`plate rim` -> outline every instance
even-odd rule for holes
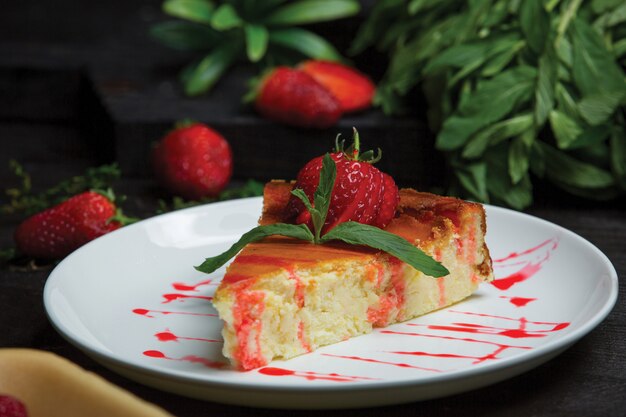
[[[263,197],[245,198],[211,203],[179,210],[154,216],[109,233],[79,248],[64,259],[55,267],[46,280],[43,293],[44,308],[49,321],[55,330],[67,341],[104,366],[110,361],[117,367],[122,367],[140,373],[174,379],[179,382],[198,384],[205,387],[234,388],[242,390],[292,393],[297,392],[323,393],[329,391],[364,391],[383,390],[391,388],[420,387],[452,380],[458,380],[506,370],[526,362],[535,361],[540,357],[556,351],[564,351],[596,328],[610,313],[617,302],[619,287],[617,271],[611,261],[603,252],[587,239],[564,227],[544,219],[529,214],[506,208],[487,204],[483,204],[487,211],[487,220],[490,212],[498,212],[538,222],[572,238],[581,242],[596,255],[608,271],[609,291],[606,302],[588,319],[572,331],[558,338],[554,338],[543,345],[524,353],[497,361],[486,363],[474,368],[466,368],[448,373],[432,375],[426,378],[376,381],[361,381],[344,384],[304,386],[278,382],[268,385],[257,382],[243,382],[226,380],[206,379],[196,375],[189,375],[174,369],[157,369],[145,365],[128,362],[82,341],[76,332],[72,331],[55,316],[50,298],[53,288],[61,267],[70,262],[88,248],[105,239],[113,239],[125,230],[141,227],[146,223],[185,213],[201,212],[215,207],[233,205],[259,203]]]

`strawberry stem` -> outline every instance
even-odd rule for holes
[[[354,126],[353,129],[353,146],[354,148],[352,152],[353,159],[357,161],[359,160],[360,142],[360,136],[356,128]]]
[[[379,147],[376,156],[373,150],[369,150],[361,154],[360,151],[360,136],[356,128],[353,127],[353,143],[344,152],[345,141],[338,142],[340,135],[337,135],[335,142],[335,152],[344,154],[346,159],[358,162],[365,162],[371,164],[378,162],[382,156],[382,152]]]

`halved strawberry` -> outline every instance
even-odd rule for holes
[[[338,99],[306,72],[286,67],[277,67],[261,81],[255,101],[255,107],[261,114],[270,119],[294,126],[309,128],[326,128],[335,124],[341,116],[341,108]]]
[[[365,109],[371,106],[372,101],[375,91],[375,85],[366,75],[356,69],[336,62],[317,60],[309,60],[301,64],[298,68],[310,75],[332,93],[337,99],[343,112],[351,112]]]

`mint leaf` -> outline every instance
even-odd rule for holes
[[[251,62],[258,62],[265,54],[267,50],[269,34],[268,30],[264,26],[252,24],[246,24],[244,28],[246,43],[247,56]]]
[[[314,23],[343,18],[357,14],[360,9],[360,5],[358,1],[354,0],[302,0],[298,2],[292,2],[277,9],[264,20],[264,23],[278,26],[283,25],[297,25]]]
[[[198,23],[209,24],[211,19],[211,15],[214,9],[212,2],[205,0],[165,0],[162,6],[164,12],[171,16],[177,17]]]
[[[214,49],[208,54],[196,65],[192,68],[188,69],[184,74],[185,93],[190,96],[199,95],[209,90],[234,61],[237,53],[237,45],[230,43],[224,43]]]
[[[583,130],[576,121],[565,114],[556,110],[552,110],[549,115],[550,124],[554,133],[558,147],[561,149],[565,149],[569,148],[570,144],[574,142],[583,131]]]
[[[232,258],[248,244],[262,239],[269,236],[278,235],[300,239],[309,241],[313,241],[313,236],[307,225],[296,225],[279,223],[268,225],[258,226],[246,233],[234,244],[225,252],[215,257],[208,258],[200,265],[194,268],[200,272],[209,273],[214,272]]]
[[[324,224],[325,218],[318,209],[314,208],[305,192],[301,189],[298,188],[291,191],[291,194],[295,196],[301,200],[305,206],[310,215],[314,230],[314,242],[317,243],[319,242],[321,230]]]
[[[544,7],[542,1],[523,1],[520,6],[519,16],[521,28],[532,50],[537,53],[541,53],[547,42],[550,29],[550,16]]]
[[[324,225],[326,218],[336,177],[336,165],[328,153],[323,157],[318,186],[314,194],[314,201],[312,205],[304,191],[300,189],[295,189],[290,192],[301,200],[310,214],[314,229],[314,242],[319,244],[320,240],[321,231]]]
[[[326,219],[331,199],[332,192],[336,178],[336,165],[335,163],[328,153],[326,153],[323,158],[322,163],[322,168],[320,172],[320,178],[318,186],[314,195],[314,202],[315,206],[319,211],[322,218],[321,224],[323,225]]]
[[[184,51],[205,50],[213,46],[217,40],[215,33],[212,29],[206,26],[196,24],[189,22],[171,21],[167,21],[152,26],[150,30],[150,35],[164,44],[171,48]]]
[[[342,57],[332,44],[320,36],[310,31],[298,28],[290,28],[271,31],[269,37],[270,41],[275,44],[297,51],[306,56],[317,59],[336,61],[341,61]]]
[[[235,28],[242,27],[243,21],[233,6],[229,4],[223,4],[217,8],[211,17],[210,25],[215,29],[219,31],[223,31]]]
[[[340,240],[350,244],[363,245],[386,252],[417,269],[427,275],[435,277],[441,277],[449,274],[449,271],[440,263],[436,261],[403,238],[373,226],[350,221],[338,225],[322,237],[322,242],[327,242],[331,240]]]

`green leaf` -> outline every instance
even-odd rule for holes
[[[613,46],[613,50],[615,57],[621,57],[626,54],[626,38],[614,42]]]
[[[596,189],[609,187],[614,185],[614,181],[612,176],[609,172],[590,164],[582,162],[574,158],[563,152],[557,150],[551,146],[542,142],[537,142],[541,147],[546,156],[545,160],[546,170],[546,174],[549,178],[562,184],[574,187]]]
[[[486,176],[487,188],[494,201],[514,208],[521,211],[532,203],[532,184],[528,175],[524,175],[520,181],[514,184],[511,180],[510,173],[510,167],[508,164],[508,156],[509,148],[506,143],[502,143],[497,147],[491,148],[485,157],[485,163],[488,168],[488,172]]]
[[[528,175],[525,175],[517,184],[511,184],[509,176],[490,173],[487,181],[490,193],[494,196],[494,200],[500,201],[504,204],[517,210],[522,210],[531,205],[533,200],[532,189],[532,183]]]
[[[269,35],[270,42],[295,50],[306,56],[317,59],[336,61],[341,61],[342,58],[338,51],[327,41],[323,38],[307,30],[296,28],[290,28],[292,29],[272,30]]]
[[[332,20],[348,17],[354,15],[359,12],[360,8],[359,2],[355,0],[302,0],[289,3],[281,7],[269,15],[264,21],[265,24],[278,26],[307,24]]]
[[[185,79],[185,94],[193,96],[204,93],[211,89],[221,76],[232,63],[238,51],[234,45],[229,43],[225,43],[216,48],[202,59],[199,63],[187,71]]]
[[[535,92],[535,123],[539,129],[546,121],[555,104],[555,86],[557,79],[557,75],[558,61],[556,56],[550,45],[548,45],[539,60],[538,67],[538,74]],[[526,1],[525,3],[535,3],[535,1]]]
[[[530,160],[530,169],[533,174],[540,178],[544,178],[545,174],[545,161],[546,157],[543,149],[539,143],[541,141],[534,141],[532,146]]]
[[[216,43],[217,39],[216,34],[208,27],[190,23],[177,21],[168,21],[152,26],[150,30],[150,34],[164,44],[174,49],[183,50],[205,50],[210,48]]]
[[[481,75],[485,77],[491,77],[495,75],[500,73],[526,45],[526,41],[519,41],[509,48],[496,55],[490,60],[486,64],[481,71]]]
[[[550,31],[550,16],[543,6],[543,2],[539,0],[521,1],[519,13],[520,23],[521,28],[526,38],[531,49],[537,54],[541,54],[548,40],[548,35]]]
[[[445,50],[432,59],[425,67],[423,71],[425,75],[434,74],[446,68],[470,68],[464,72],[468,73],[482,65],[488,59],[500,53],[510,51],[519,41],[519,35],[512,34],[492,39],[457,45]]]
[[[567,149],[570,145],[581,134],[583,130],[576,121],[570,118],[562,112],[554,110],[549,113],[550,124],[558,145],[559,149]]]
[[[233,6],[229,4],[223,4],[218,7],[212,15],[210,23],[213,28],[218,31],[224,31],[235,28],[242,27],[243,21],[239,16],[237,12]]]
[[[419,13],[432,8],[437,5],[441,4],[441,0],[411,0],[407,7],[408,13],[413,16]]]
[[[598,18],[593,24],[594,27],[602,29],[607,29],[620,24],[626,21],[626,3],[622,3],[620,6]]]
[[[487,203],[489,202],[489,196],[487,190],[487,166],[484,162],[474,163],[463,163],[453,163],[454,172],[464,189],[468,191],[473,197],[479,201]]]
[[[315,206],[320,212],[322,219],[321,224],[323,225],[326,219],[336,178],[336,165],[334,161],[327,152],[322,159],[322,168],[320,172],[320,179],[314,195],[314,202]]]
[[[578,104],[578,110],[583,119],[591,125],[599,125],[605,123],[612,115],[615,112],[623,98],[626,97],[626,91],[618,91],[607,92],[600,94],[589,95],[583,98]]]
[[[508,173],[513,184],[517,184],[527,175],[529,167],[529,159],[532,147],[535,137],[533,130],[529,130],[512,140],[509,147],[508,158]]]
[[[591,0],[591,7],[595,14],[599,14],[603,13],[615,8],[621,4],[623,4],[623,0]]]
[[[588,147],[595,147],[603,143],[611,133],[611,126],[604,124],[605,125],[593,126],[589,127],[582,132],[574,141],[569,144],[568,149],[572,150],[577,149]]]
[[[339,224],[322,237],[322,241],[327,242],[333,240],[340,240],[349,244],[364,245],[376,249],[381,250],[394,256],[418,270],[429,276],[438,277],[446,276],[450,273],[444,266],[427,255],[421,250],[401,237],[372,226],[350,221]]]
[[[578,106],[577,105],[567,88],[561,83],[557,83],[555,91],[557,104],[557,109],[569,116],[570,118],[577,119],[579,118]]]
[[[315,209],[309,200],[308,196],[306,194],[303,190],[299,188],[296,188],[291,191],[291,194],[295,196],[300,200],[301,200],[305,207],[312,215],[315,210],[319,215],[319,210]]]
[[[206,0],[165,0],[162,6],[164,12],[172,16],[184,19],[198,23],[209,24],[211,20],[212,13],[215,5],[210,1]]]
[[[206,273],[211,273],[221,267],[238,253],[248,244],[262,239],[269,236],[276,235],[284,236],[313,242],[313,235],[306,225],[297,225],[278,223],[269,225],[258,226],[246,233],[234,244],[225,252],[217,256],[208,258],[200,265],[195,267],[196,270]]]
[[[622,189],[626,191],[626,133],[622,127],[616,125],[613,129],[610,139],[611,155],[611,168],[617,181]]]
[[[507,19],[509,13],[508,9],[508,5],[506,1],[497,1],[489,10],[487,15],[484,19],[483,24],[484,28],[489,28],[498,27],[502,24],[505,24],[505,20]]]
[[[561,37],[555,46],[556,52],[559,60],[569,68],[571,68],[573,63],[573,56],[572,45],[567,37]]]
[[[263,26],[251,24],[244,25],[247,55],[251,62],[257,62],[264,56],[267,50],[269,35],[268,30]]]
[[[572,73],[577,86],[584,97],[593,96],[598,94],[625,92],[626,88],[623,71],[619,67],[606,47],[603,38],[582,19],[576,18],[571,27],[571,34],[573,42],[573,62]]]
[[[533,126],[533,115],[526,113],[497,123],[490,126],[475,134],[469,141],[465,147],[462,154],[466,158],[476,158],[482,155],[489,145],[494,145],[504,140],[521,134],[529,129]]]
[[[397,21],[396,17],[401,15],[406,6],[404,0],[379,0],[376,4],[370,11],[366,20],[361,23],[349,49],[349,54],[354,55],[361,53],[368,47],[380,41],[380,36],[389,27],[391,23]]]
[[[437,138],[436,147],[441,150],[454,150],[465,144],[471,135],[483,127],[502,118],[512,111],[515,106],[528,100],[532,94],[535,80],[537,73],[535,69],[527,66],[520,66],[504,72],[490,80],[485,81],[479,84],[476,90],[458,111],[444,122],[443,127]]]

